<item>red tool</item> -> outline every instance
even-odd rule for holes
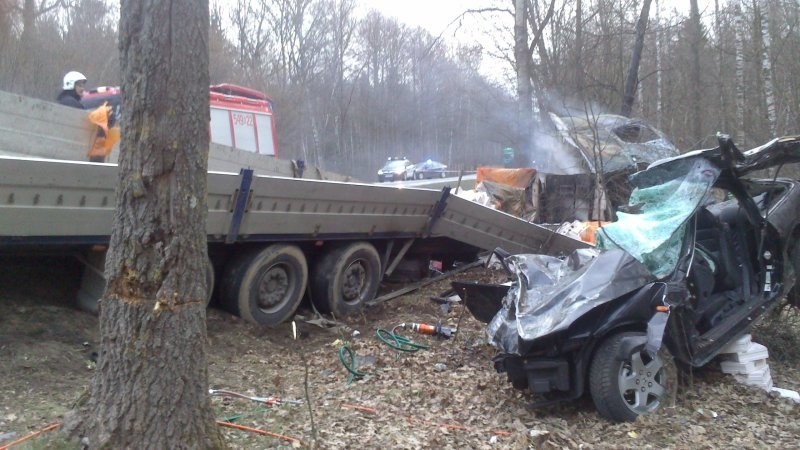
[[[398,326],[403,328],[418,332],[418,333],[436,336],[441,336],[445,338],[451,338],[454,332],[452,328],[439,324],[431,325],[420,323],[403,323]]]

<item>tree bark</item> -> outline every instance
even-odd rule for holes
[[[719,119],[721,124],[721,130],[728,130],[728,109],[725,94],[725,83],[722,81],[725,74],[725,56],[722,43],[719,38],[722,34],[722,20],[719,0],[714,0],[715,33],[717,44],[717,77],[719,81],[717,82],[718,100],[718,106],[720,113]]]
[[[79,430],[92,448],[220,448],[224,445],[213,415],[208,389],[205,312],[206,285],[204,273],[207,258],[206,235],[209,101],[208,54],[209,13],[207,1],[121,0],[120,41],[123,100],[124,104],[116,211],[106,263],[107,286],[100,307],[100,357],[91,390],[90,406]]]
[[[517,131],[518,141],[514,156],[529,151],[530,137],[530,130],[532,119],[531,59],[529,55],[527,18],[527,0],[515,0],[514,53],[516,68],[517,114]]]
[[[749,137],[745,125],[745,96],[744,53],[744,20],[741,8],[741,4],[738,2],[734,4],[735,26],[735,58],[736,86],[735,90],[736,94],[736,119],[737,131],[735,135],[737,144],[741,147],[747,146]]]
[[[761,76],[763,83],[763,92],[766,116],[770,133],[773,137],[777,135],[777,123],[776,102],[774,94],[771,59],[771,37],[769,24],[770,20],[769,15],[770,15],[769,6],[767,2],[763,0],[758,0],[756,4],[757,8],[756,16],[759,18],[761,40],[760,57],[760,66]]]
[[[655,56],[656,60],[655,64],[656,66],[656,127],[660,129],[662,128],[662,97],[663,93],[662,78],[662,65],[663,33],[660,13],[661,9],[660,1],[656,0],[656,26],[657,28],[655,44],[656,48]]]
[[[639,67],[649,15],[651,0],[644,0],[641,12],[636,25],[636,36],[634,45],[624,87],[621,115],[630,117],[634,100],[634,95],[638,81]]]
[[[577,0],[575,6],[576,11],[575,16],[575,64],[573,68],[574,72],[575,91],[578,96],[582,96],[585,84],[584,77],[583,49],[585,45],[584,40],[583,13],[583,9],[582,0]]]
[[[692,35],[691,50],[692,59],[691,64],[691,97],[690,102],[691,106],[692,128],[692,139],[695,146],[699,144],[702,139],[703,133],[703,129],[701,105],[702,105],[701,98],[702,89],[701,84],[700,49],[703,40],[698,3],[698,0],[690,0],[690,27]]]

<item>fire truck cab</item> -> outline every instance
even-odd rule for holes
[[[217,84],[209,87],[210,114],[210,134],[211,142],[248,152],[270,156],[277,156],[277,135],[271,99],[264,93],[256,90],[231,84]],[[92,109],[106,102],[113,108],[113,121],[118,120],[121,104],[121,91],[119,87],[99,87],[85,93],[81,101],[87,109]]]

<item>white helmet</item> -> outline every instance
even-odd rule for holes
[[[80,82],[86,82],[87,80],[85,76],[81,73],[76,71],[70,71],[64,76],[63,81],[63,90],[71,90],[75,88],[75,83]]]

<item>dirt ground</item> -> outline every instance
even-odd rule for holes
[[[283,403],[267,405],[244,399],[215,396],[212,400],[218,419],[276,434],[266,435],[224,428],[229,446],[244,449],[305,447],[338,448],[447,449],[522,448],[796,448],[800,439],[800,405],[739,383],[721,372],[716,362],[693,374],[680,385],[675,405],[634,423],[612,424],[597,415],[589,398],[532,412],[526,407],[533,398],[516,390],[492,368],[493,349],[484,342],[483,326],[457,305],[446,311],[431,299],[449,288],[448,279],[371,308],[337,328],[325,328],[299,321],[297,341],[291,338],[291,323],[276,329],[261,329],[215,308],[208,309],[210,387],[258,397],[279,397]],[[91,357],[98,339],[98,319],[71,306],[78,285],[80,266],[69,258],[5,258],[0,258],[0,446],[60,420],[87,388],[95,368]],[[758,326],[753,339],[768,346],[773,379],[778,387],[800,390],[800,320],[796,314],[785,315]],[[389,330],[400,322],[438,322],[459,328],[455,339],[445,340],[404,332],[404,336],[429,347],[412,353],[397,352],[376,338],[378,328]],[[58,432],[49,432],[17,448],[53,448],[59,440]],[[349,361],[346,348],[351,349],[365,376],[352,378],[341,360]],[[474,269],[453,278],[486,280],[494,275],[483,269]]]

